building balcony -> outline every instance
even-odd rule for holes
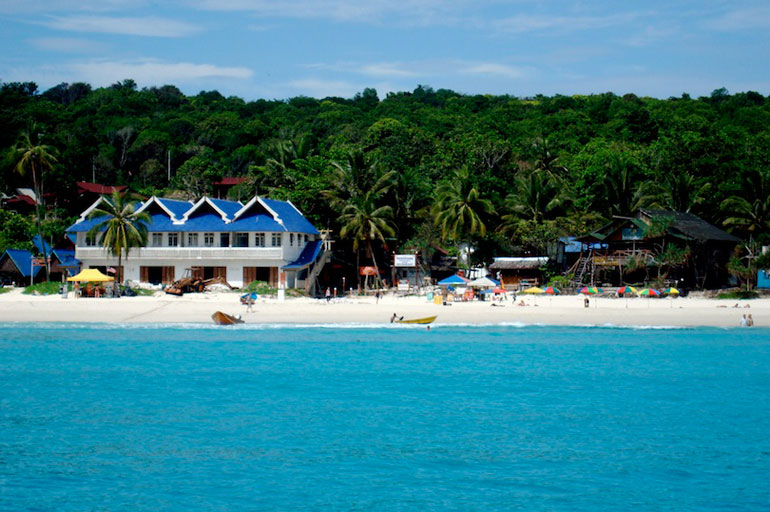
[[[269,260],[283,260],[283,247],[270,247],[266,248],[260,247],[146,247],[131,250],[129,256],[130,260],[198,260],[252,260],[256,259]],[[97,259],[114,259],[114,256],[110,256],[106,250],[100,247],[76,247],[76,258],[80,260]]]

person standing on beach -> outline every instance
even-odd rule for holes
[[[378,289],[375,293],[376,304],[378,304],[380,297],[380,292]]]
[[[325,297],[328,304],[329,303],[331,299],[331,291],[329,287],[328,286],[325,293]]]
[[[748,314],[747,317],[747,326],[750,327],[754,325],[754,321],[751,314]]]
[[[748,327],[748,322],[747,315],[745,314],[743,314],[739,325],[742,327]]]

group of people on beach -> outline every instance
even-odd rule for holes
[[[741,319],[740,322],[740,326],[743,327],[750,327],[754,325],[754,321],[751,314],[743,314]]]

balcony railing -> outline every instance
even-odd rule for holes
[[[146,247],[138,249],[132,249],[129,255],[129,259],[166,259],[170,260],[181,259],[205,259],[228,260],[255,259],[283,259],[283,251],[281,247],[270,248],[254,247],[243,248],[237,247]],[[76,259],[100,259],[111,258],[105,249],[98,247],[76,247]]]

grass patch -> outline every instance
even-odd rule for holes
[[[58,294],[62,283],[56,282],[42,282],[25,287],[23,294],[33,294],[36,292],[41,295],[47,295]],[[72,287],[72,284],[66,284],[68,291],[71,291]]]
[[[0,294],[7,293],[13,290],[14,290],[14,288],[9,286],[10,287],[4,287],[0,288]]]
[[[255,292],[260,295],[277,295],[277,289],[271,286],[267,282],[261,281],[253,281],[246,286],[237,291],[242,294],[247,293]]]
[[[136,293],[137,296],[152,296],[155,294],[156,290],[140,288],[132,288],[132,291]]]
[[[759,297],[759,294],[755,291],[731,291],[729,292],[723,292],[718,294],[716,298],[720,299],[741,300],[746,299],[755,299]]]

